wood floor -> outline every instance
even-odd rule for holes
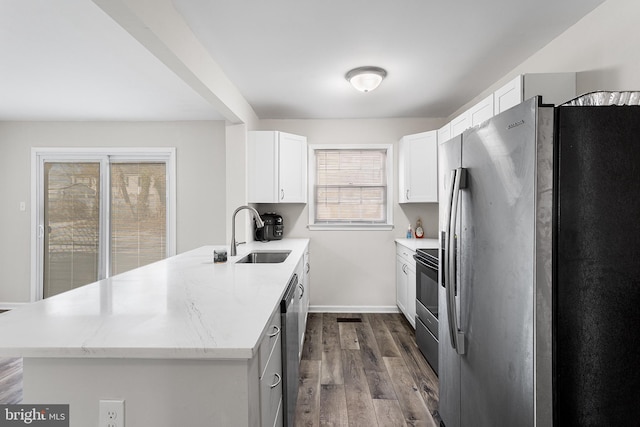
[[[308,323],[300,368],[300,382],[296,411],[295,426],[378,426],[382,427],[419,426],[437,427],[440,422],[437,414],[438,398],[438,380],[416,346],[413,329],[400,314],[353,314],[309,313]],[[0,403],[20,403],[22,399],[22,358],[0,359]]]
[[[417,348],[413,330],[401,314],[354,314],[310,313],[308,322],[300,369],[300,382],[295,422],[295,426],[425,426],[436,427],[440,424],[437,413],[438,399],[438,379]]]

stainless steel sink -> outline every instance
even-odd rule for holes
[[[281,263],[286,260],[291,251],[282,250],[284,251],[255,251],[251,252],[240,259],[235,263],[247,263],[251,264],[260,263]]]

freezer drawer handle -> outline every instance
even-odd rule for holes
[[[458,324],[458,316],[456,312],[456,296],[458,288],[457,280],[456,245],[456,237],[457,215],[459,196],[460,190],[466,188],[467,178],[466,169],[462,168],[451,171],[451,190],[449,194],[449,214],[446,229],[448,238],[446,240],[446,254],[444,262],[445,283],[447,302],[447,312],[451,344],[457,353],[461,355],[465,353],[465,345],[464,332],[461,331]]]

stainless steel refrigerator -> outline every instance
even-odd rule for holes
[[[640,214],[640,107],[545,107],[538,96],[507,111],[439,147],[439,170],[446,189],[440,201],[442,235],[439,348],[440,416],[445,427],[552,426],[603,426],[640,425]]]

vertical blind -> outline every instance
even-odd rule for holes
[[[385,149],[315,149],[316,170],[314,194],[315,202],[315,224],[378,224],[387,222],[387,183],[386,158],[387,154]]]

